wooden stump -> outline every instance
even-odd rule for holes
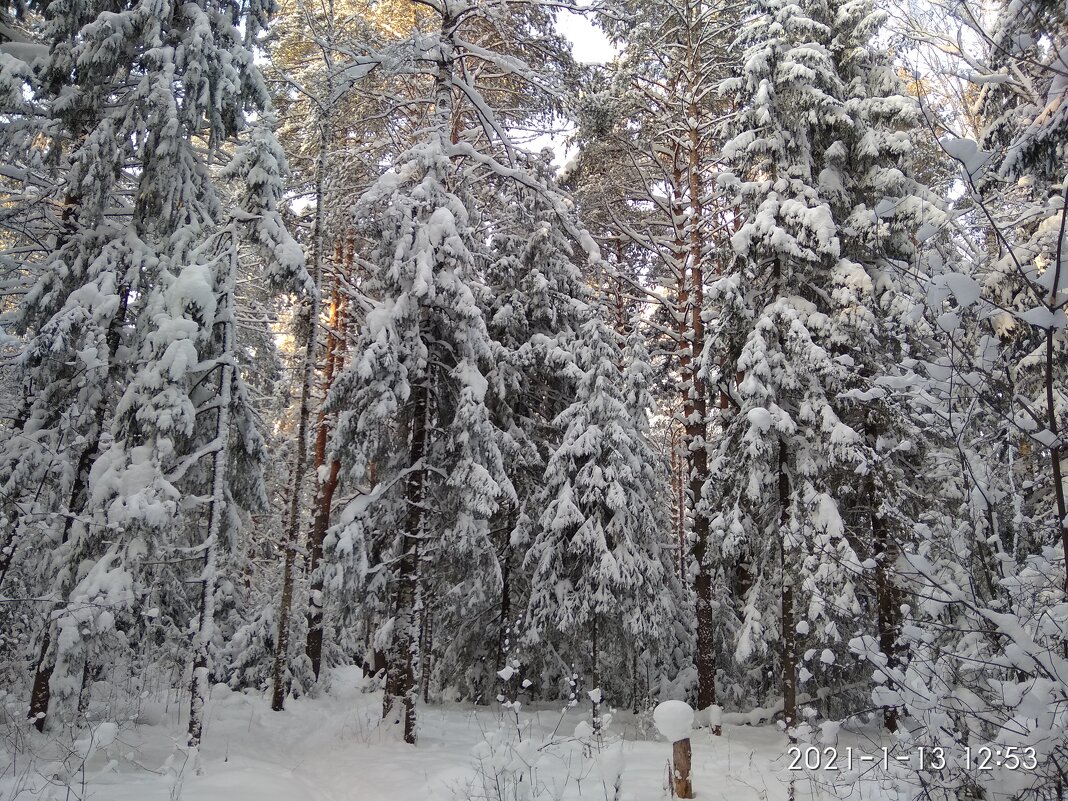
[[[691,777],[691,743],[689,738],[673,742],[673,783],[675,796],[681,799],[694,799]]]

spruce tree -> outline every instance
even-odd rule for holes
[[[353,301],[368,309],[365,322],[351,346],[353,357],[331,391],[328,410],[339,415],[333,451],[364,495],[350,505],[327,542],[334,588],[352,613],[356,591],[375,620],[372,649],[385,651],[385,715],[403,710],[405,740],[414,743],[417,678],[428,693],[436,622],[447,624],[442,651],[446,665],[471,658],[470,675],[458,683],[477,696],[486,687],[485,663],[499,658],[507,621],[506,575],[515,563],[509,533],[529,499],[520,497],[512,476],[525,480],[536,456],[525,442],[533,397],[544,385],[522,386],[522,371],[546,373],[537,351],[568,325],[568,299],[579,286],[565,254],[574,244],[596,256],[596,246],[576,224],[567,200],[546,181],[544,168],[517,147],[507,126],[540,121],[558,102],[540,75],[521,61],[521,54],[560,46],[549,28],[551,13],[535,4],[517,14],[477,3],[432,3],[431,32],[419,35],[420,48],[431,38],[436,59],[396,68],[398,76],[418,75],[433,101],[426,124],[411,131],[411,144],[357,203],[355,227],[372,232],[376,245],[366,262],[370,275]],[[497,307],[489,282],[515,286],[527,282],[548,304],[525,311],[538,323],[527,332],[513,330],[506,316],[521,313],[520,306]],[[477,609],[500,609],[496,656],[459,633],[459,625]],[[508,254],[493,251],[504,238],[529,241],[530,261],[545,277],[509,273]],[[469,52],[498,65],[505,73],[485,82],[471,79],[460,67]],[[493,105],[517,85],[549,101],[549,111],[534,105]],[[517,198],[520,210],[502,213],[500,198]],[[524,463],[507,464],[506,453],[523,452]]]
[[[274,152],[246,169],[234,168],[257,203],[238,203],[230,213],[215,165],[227,160],[232,142],[246,127],[245,113],[267,109],[267,91],[250,55],[271,7],[257,3],[245,9],[209,2],[178,5],[69,6],[30,19],[47,52],[32,73],[22,73],[34,112],[48,120],[44,160],[63,208],[42,259],[31,266],[36,280],[17,313],[14,328],[25,336],[23,411],[4,442],[4,479],[13,498],[47,497],[49,517],[26,516],[32,509],[17,501],[12,560],[25,560],[27,546],[44,549],[48,559],[20,565],[35,593],[54,601],[53,611],[38,623],[31,715],[42,728],[52,707],[82,695],[105,653],[113,661],[129,657],[147,608],[163,614],[176,640],[198,613],[188,606],[177,548],[202,545],[207,559],[236,518],[227,498],[248,504],[255,495],[255,477],[227,472],[227,451],[235,466],[253,464],[258,442],[239,382],[232,333],[237,238],[250,225],[259,244],[268,246],[266,273],[287,290],[302,291],[303,260],[277,214],[284,161],[268,130],[252,137]],[[14,466],[30,440],[49,446],[55,464],[37,475]],[[215,580],[210,569],[203,575],[198,655],[207,647]],[[194,534],[202,510],[210,521],[207,537]],[[171,571],[174,583],[154,584],[151,574]],[[211,501],[189,503],[183,492]]]
[[[405,741],[415,743],[415,654],[420,631],[416,605],[421,563],[451,538],[450,546],[484,552],[485,521],[510,488],[504,480],[500,454],[485,405],[488,386],[485,375],[494,353],[470,282],[476,280],[477,212],[467,197],[453,189],[456,182],[451,160],[452,63],[446,60],[454,19],[442,17],[442,59],[435,81],[435,112],[424,140],[401,156],[397,165],[361,197],[360,208],[382,232],[372,257],[373,307],[354,344],[354,359],[336,383],[329,403],[340,412],[335,445],[354,480],[364,479],[373,464],[375,476],[369,494],[350,509],[332,544],[335,558],[348,555],[345,575],[359,587],[371,570],[387,593],[388,645],[384,713],[402,716]]]
[[[712,286],[716,346],[725,362],[705,366],[729,404],[720,418],[723,429],[709,503],[720,510],[721,559],[743,559],[757,567],[741,601],[736,656],[743,661],[765,652],[776,631],[786,726],[797,725],[797,679],[819,673],[825,682],[846,653],[845,642],[866,602],[861,565],[874,556],[877,584],[893,560],[884,526],[899,495],[903,472],[887,468],[902,434],[879,429],[899,424],[905,415],[877,385],[880,377],[894,372],[901,350],[893,317],[909,304],[896,304],[896,270],[908,267],[912,252],[909,237],[930,205],[909,173],[908,125],[916,123],[916,104],[904,97],[890,65],[866,51],[881,18],[861,2],[833,11],[821,1],[798,4],[754,2],[737,43],[744,51],[744,74],[723,84],[740,105],[723,152],[729,166],[718,183],[738,205],[739,225],[731,241],[738,258],[731,270]],[[890,631],[900,630],[887,589],[878,602]],[[867,476],[866,499],[847,490],[855,476]],[[873,504],[866,524],[851,509],[865,503]]]
[[[612,647],[623,641],[640,649],[666,637],[676,600],[667,541],[668,526],[663,510],[666,491],[646,436],[647,424],[639,418],[645,411],[627,404],[629,365],[623,365],[622,339],[592,312],[573,342],[576,393],[571,404],[553,421],[563,435],[547,461],[541,503],[544,511],[530,523],[534,533],[525,561],[532,573],[527,622],[527,641],[562,638],[564,656],[582,667],[584,682],[597,699],[608,696],[608,688],[627,674],[634,653]],[[610,653],[614,658],[605,665],[601,652]],[[594,716],[598,715],[599,700],[594,700]]]

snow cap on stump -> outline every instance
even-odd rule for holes
[[[689,738],[692,730],[695,712],[686,702],[671,700],[658,704],[653,713],[654,724],[661,735],[665,737],[669,742],[675,742]]]

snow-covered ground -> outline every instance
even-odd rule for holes
[[[589,736],[588,705],[563,713],[553,709],[519,710],[518,717],[501,709],[458,704],[420,708],[419,745],[409,746],[380,724],[381,694],[369,691],[357,670],[335,671],[330,690],[320,697],[291,701],[285,713],[272,713],[264,696],[233,693],[221,686],[214,689],[207,716],[200,775],[191,770],[184,748],[185,704],[155,702],[140,709],[140,723],[99,724],[97,742],[42,736],[8,720],[0,749],[0,799],[94,799],[98,801],[447,801],[486,799],[647,801],[666,797],[666,769],[672,746],[657,735],[650,721],[624,712],[613,716],[601,741]],[[787,798],[790,777],[794,779],[796,799],[829,798],[836,794],[802,773],[787,771],[786,738],[775,726],[726,725],[718,738],[705,729],[693,732],[694,785],[698,798],[728,801],[774,801]],[[66,764],[45,758],[71,746]]]

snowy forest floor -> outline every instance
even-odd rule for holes
[[[666,768],[672,747],[651,731],[652,726],[629,713],[615,714],[601,743],[588,737],[588,704],[562,714],[558,709],[520,710],[519,740],[514,715],[497,708],[465,704],[420,706],[419,745],[404,745],[397,734],[380,724],[381,693],[369,692],[358,670],[336,670],[329,691],[320,696],[290,701],[285,713],[273,713],[265,696],[234,693],[216,686],[208,709],[200,776],[191,771],[184,748],[185,704],[143,704],[134,722],[120,725],[102,721],[92,739],[84,733],[63,737],[40,735],[9,719],[0,727],[0,800],[169,801],[509,801],[516,799],[638,801],[666,798]],[[883,795],[873,782],[848,788],[828,774],[787,771],[786,738],[777,726],[725,726],[720,738],[703,729],[693,732],[693,778],[697,798],[719,801],[777,801],[787,798],[792,777],[797,801],[842,797],[877,798]],[[857,751],[870,751],[873,744],[853,734]]]

